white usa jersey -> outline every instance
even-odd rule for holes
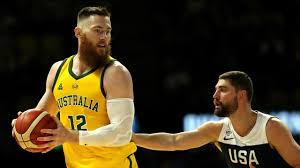
[[[229,118],[223,118],[223,125],[222,129],[218,138],[218,142],[221,148],[222,153],[224,157],[229,168],[248,168],[249,162],[257,168],[288,168],[290,167],[283,159],[275,149],[271,148],[268,141],[266,133],[266,126],[269,119],[273,117],[273,116],[259,112],[257,112],[257,119],[255,124],[251,131],[247,135],[243,137],[239,136],[235,131],[233,127]]]

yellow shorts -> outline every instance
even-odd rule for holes
[[[133,155],[135,154],[132,154],[127,157],[127,161],[129,162],[128,168],[138,168],[138,167],[135,156]]]

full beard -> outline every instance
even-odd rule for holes
[[[238,101],[236,96],[230,103],[224,104],[220,102],[219,108],[215,108],[214,113],[216,116],[221,117],[227,117],[235,111],[237,110],[238,106]]]
[[[80,51],[81,61],[85,62],[88,66],[93,67],[103,66],[107,64],[107,59],[111,53],[111,46],[110,44],[104,48],[103,49],[99,49],[98,47],[93,45],[91,42],[86,39],[82,42],[80,49]]]

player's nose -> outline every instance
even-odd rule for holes
[[[218,95],[218,91],[216,90],[213,95],[213,99],[217,99]]]

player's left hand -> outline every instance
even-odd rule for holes
[[[38,141],[48,141],[50,142],[43,144],[37,146],[40,148],[46,148],[48,149],[44,151],[41,153],[46,153],[50,151],[57,146],[58,146],[64,143],[77,143],[78,145],[79,139],[78,133],[79,132],[70,130],[64,127],[57,117],[53,116],[52,117],[55,121],[57,124],[57,128],[55,129],[41,129],[41,132],[44,133],[51,134],[50,136],[40,137],[37,138]]]
[[[13,128],[16,122],[17,118],[16,118],[12,120],[11,123],[12,128]],[[14,129],[12,129],[12,137],[15,137]],[[18,115],[19,116],[23,113],[20,111],[17,113]]]

